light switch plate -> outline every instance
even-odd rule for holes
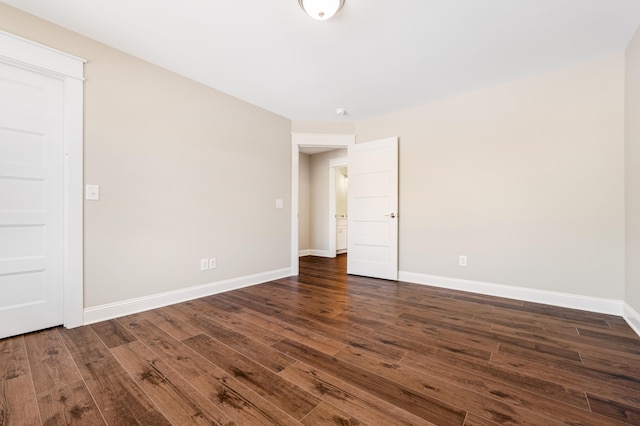
[[[86,191],[85,196],[86,200],[90,200],[94,201],[100,199],[100,192],[99,185],[86,185]]]
[[[282,199],[276,199],[276,207],[277,209],[281,209],[284,208],[284,200]]]

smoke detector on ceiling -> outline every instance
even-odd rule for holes
[[[340,116],[344,116],[348,114],[347,113],[346,109],[342,108],[337,108],[336,110],[336,114]]]

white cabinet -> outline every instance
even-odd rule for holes
[[[347,218],[341,216],[336,219],[336,251],[339,255],[339,253],[345,253],[347,250]]]

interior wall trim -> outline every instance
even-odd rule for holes
[[[331,251],[325,250],[308,249],[304,250],[300,250],[299,253],[299,257],[310,256],[314,256],[332,258],[336,257],[335,255],[331,257]]]
[[[623,316],[623,301],[611,299],[598,298],[580,295],[556,292],[484,282],[424,274],[400,271],[398,280],[407,282],[481,294],[563,307],[613,315]]]
[[[284,278],[290,276],[290,267],[276,270],[224,280],[178,290],[151,295],[98,306],[84,309],[84,324],[86,325],[119,317],[149,310],[207,296]]]
[[[625,320],[635,332],[640,337],[640,314],[632,308],[629,304],[625,302],[624,305],[624,311],[623,316]]]

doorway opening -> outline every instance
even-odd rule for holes
[[[299,272],[299,192],[300,185],[299,174],[300,148],[313,147],[318,147],[334,149],[346,148],[351,145],[355,144],[355,135],[315,134],[294,133],[292,136],[292,167],[291,182],[292,182],[291,205],[291,275],[297,276]],[[335,209],[332,214],[334,225],[331,229],[335,229]],[[335,232],[333,235],[333,253],[335,253]],[[329,173],[330,177],[333,176],[335,183],[335,174]]]
[[[347,157],[341,157],[329,161],[329,177],[328,198],[329,202],[328,221],[328,247],[329,257],[334,257],[339,254],[343,254],[347,252],[348,231],[348,220],[347,216],[348,200],[348,161]]]

